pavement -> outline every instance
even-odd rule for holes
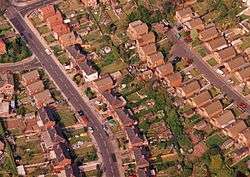
[[[25,15],[30,12],[44,5],[49,4],[53,4],[57,2],[57,0],[36,0],[32,3],[27,4],[29,5],[21,6],[17,6],[16,9],[23,15]]]
[[[23,37],[25,38],[33,53],[35,54],[41,65],[47,72],[57,86],[58,86],[62,93],[68,100],[75,110],[83,110],[89,119],[89,126],[93,127],[94,130],[93,135],[97,143],[102,156],[103,162],[103,170],[107,177],[118,177],[120,176],[118,168],[117,163],[112,160],[112,155],[114,151],[108,136],[106,134],[101,124],[95,116],[95,115],[92,111],[88,105],[81,96],[78,91],[67,76],[65,74],[61,67],[60,67],[52,57],[45,52],[45,48],[37,37],[26,23],[21,13],[14,7],[7,8],[6,16]],[[39,4],[35,4],[27,9],[37,8]],[[50,2],[49,0],[45,2]]]
[[[41,67],[41,65],[37,59],[38,58],[33,57],[29,57],[31,58],[25,59],[24,60],[14,63],[8,63],[0,64],[0,70],[3,71],[19,72],[25,70],[35,69],[36,68]]]
[[[203,58],[186,43],[183,39],[179,38],[179,39],[176,37],[177,31],[174,27],[173,29],[169,30],[167,35],[170,40],[172,40],[175,45],[173,50],[173,54],[180,57],[185,57],[191,59],[193,64],[207,79],[210,83],[214,85],[218,88],[229,97],[234,100],[234,101],[237,105],[240,104],[244,103],[246,105],[246,109],[245,109],[248,114],[250,114],[250,102],[241,94],[236,90],[228,83],[226,81],[221,75],[217,74],[211,66],[203,60]]]

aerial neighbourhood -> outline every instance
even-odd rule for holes
[[[17,176],[30,177],[239,177],[249,177],[250,171],[250,0],[98,0],[16,0],[0,2],[0,176],[13,177]]]

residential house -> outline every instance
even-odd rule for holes
[[[1,102],[0,105],[0,117],[9,117],[10,115],[10,107],[9,102]]]
[[[121,126],[122,125],[124,127],[129,127],[134,125],[134,122],[131,118],[129,113],[126,112],[128,111],[123,108],[117,108],[119,109],[115,109],[115,111],[117,115],[118,120]]]
[[[9,73],[0,73],[0,94],[9,95],[13,95],[14,91],[14,82],[13,75]]]
[[[148,56],[149,56],[156,53],[157,51],[156,45],[152,43],[153,44],[148,44],[148,45],[137,48],[137,50],[139,57],[141,61],[147,61]]]
[[[1,38],[0,41],[0,55],[2,55],[6,53],[6,46],[3,40]]]
[[[26,134],[35,134],[40,132],[40,129],[37,123],[37,119],[35,113],[27,113],[29,114],[25,114],[25,116],[21,119],[25,120],[23,122],[26,124],[21,128],[23,128],[23,132]]]
[[[22,81],[21,81],[24,86],[26,86],[35,82],[39,80],[40,80],[40,78],[39,74],[37,70],[33,70],[33,71],[28,72],[24,74],[22,74]]]
[[[68,151],[67,148],[64,144],[61,143],[57,144],[57,145],[53,147],[53,154],[52,152],[51,156],[53,160],[53,166],[54,172],[59,173],[63,170],[65,169],[65,167],[71,164],[71,159]]]
[[[241,82],[249,81],[250,77],[250,66],[245,67],[247,68],[242,69],[239,71],[235,72],[235,75],[237,79]]]
[[[133,148],[134,155],[135,157],[136,167],[141,169],[143,168],[147,168],[149,166],[149,162],[147,161],[145,157],[142,153],[142,152],[141,148]]]
[[[65,139],[63,137],[62,133],[60,129],[56,127],[52,127],[47,129],[41,133],[41,138],[42,142],[41,144],[44,150],[52,150],[54,146],[59,144],[61,143],[65,143]]]
[[[186,84],[181,87],[177,88],[177,93],[178,93],[183,97],[187,98],[199,92],[201,88],[201,86],[198,80],[194,80]]]
[[[195,16],[194,13],[190,7],[187,7],[180,10],[177,10],[176,13],[175,17],[177,20],[178,21],[181,23],[184,23],[190,20]]]
[[[222,50],[222,49],[227,47],[228,46],[226,41],[224,37],[220,37],[216,38],[205,43],[205,46],[211,51],[215,51]]]
[[[218,128],[224,128],[233,123],[236,121],[235,118],[235,117],[231,110],[225,110],[221,115],[213,117],[212,119],[211,117],[211,121],[210,121],[212,125]]]
[[[162,53],[160,52],[156,52],[158,53],[155,53],[151,55],[150,54],[147,58],[147,66],[151,69],[153,69],[161,65],[165,64],[164,59],[164,57]]]
[[[55,39],[59,39],[59,37],[65,34],[70,33],[70,27],[69,29],[68,25],[62,23],[60,24],[59,24],[53,27],[53,34],[55,38]]]
[[[249,127],[247,128],[241,132],[240,132],[239,136],[238,141],[245,146],[250,147],[250,128]]]
[[[126,100],[121,96],[119,96],[119,97],[108,91],[107,91],[102,94],[107,101],[112,107],[114,109],[116,109],[124,107],[126,104]]]
[[[234,139],[237,139],[240,133],[247,128],[247,126],[243,120],[240,120],[224,128],[223,133],[230,137]]]
[[[180,87],[182,83],[182,74],[181,76],[180,72],[175,72],[177,73],[173,73],[168,75],[164,77],[164,81],[166,82],[169,87],[175,87],[173,88]]]
[[[81,0],[82,3],[87,7],[96,7],[97,5],[97,0]]]
[[[79,64],[79,66],[82,72],[83,77],[86,82],[89,82],[97,80],[99,76],[97,71],[93,68],[92,64],[87,60]]]
[[[48,17],[46,21],[47,25],[50,29],[54,31],[54,29],[55,29],[57,25],[59,25],[63,24],[63,18],[60,12],[58,10],[55,15]]]
[[[25,123],[21,117],[17,118],[12,118],[4,119],[4,125],[6,128],[6,129],[10,130],[19,129],[23,129],[24,126],[25,128]]]
[[[94,83],[96,87],[100,92],[104,92],[110,90],[114,87],[114,83],[113,79],[109,76],[105,77],[95,81]]]
[[[245,64],[247,63],[245,59],[241,56],[238,56],[224,63],[225,68],[230,72],[234,72],[235,71]]]
[[[140,74],[141,79],[146,81],[150,80],[153,76],[153,71],[151,70],[147,70],[141,73]]]
[[[77,166],[75,165],[77,164],[73,164],[65,166],[65,169],[61,171],[59,172],[61,173],[57,173],[57,176],[60,177],[75,177],[79,176],[80,172]]]
[[[216,100],[218,101],[215,101],[209,104],[204,107],[199,108],[199,110],[198,110],[202,116],[206,117],[207,118],[211,118],[217,115],[223,111],[223,107],[220,101],[221,100]]]
[[[211,102],[212,97],[209,91],[205,90],[191,98],[190,97],[187,101],[190,105],[194,107],[198,107],[198,108],[203,106],[210,102]]]
[[[219,33],[217,29],[215,28],[217,27],[213,27],[206,29],[200,32],[198,36],[198,37],[201,41],[206,42],[211,40],[214,39],[219,36]]]
[[[72,32],[59,36],[59,40],[60,44],[64,47],[70,46],[75,44],[80,43],[80,41],[74,33],[75,32]]]
[[[43,20],[44,21],[46,21],[48,17],[54,16],[56,13],[54,6],[52,4],[48,4],[50,5],[47,5],[43,7],[42,6],[39,10],[38,8],[39,13],[40,11],[41,17]]]
[[[186,26],[191,30],[195,29],[196,30],[200,31],[204,30],[205,27],[202,20],[200,19],[202,18],[197,17],[199,18],[194,18],[191,20],[187,22],[186,21]]]
[[[26,86],[26,88],[28,92],[29,95],[33,95],[43,91],[44,89],[43,81],[40,80],[38,81]]]
[[[145,22],[144,24],[143,22],[139,20],[137,21],[131,22],[128,27],[127,32],[128,37],[132,40],[135,40],[141,38],[141,36],[148,33],[148,27]]]
[[[144,143],[143,139],[141,139],[141,136],[140,138],[134,127],[126,127],[124,128],[129,140],[131,147],[139,147],[143,145]]]
[[[37,108],[40,108],[49,104],[53,102],[54,101],[51,95],[49,90],[45,90],[41,92],[34,95],[33,94],[33,98],[35,102]]]
[[[155,40],[155,36],[153,32],[148,32],[150,33],[147,33],[141,36],[142,37],[136,40],[137,46],[137,47],[141,47],[147,45],[151,43],[155,43],[156,39]]]
[[[44,107],[38,110],[37,122],[38,126],[42,129],[48,129],[54,127],[55,123],[55,120],[52,110],[48,109],[50,108],[44,108]]]
[[[172,74],[174,71],[173,65],[169,62],[166,63],[161,65],[155,68],[155,74],[157,77],[162,79],[163,78],[170,74]]]
[[[66,49],[67,52],[72,58],[75,62],[76,65],[78,65],[83,62],[87,60],[87,53],[84,51],[83,50],[81,46],[77,44],[75,45],[67,46]]]
[[[237,55],[236,51],[235,51],[234,47],[230,46],[230,47],[225,48],[219,51],[215,52],[215,60],[220,64],[224,63],[233,58]]]

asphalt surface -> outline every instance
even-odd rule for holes
[[[17,10],[23,15],[27,14],[28,12],[32,12],[31,11],[36,9],[44,5],[52,3],[54,3],[58,0],[42,0],[40,1],[39,1],[35,3],[33,3],[24,7],[16,7]]]
[[[0,70],[3,71],[19,72],[25,70],[35,69],[36,68],[41,67],[41,65],[39,61],[36,58],[31,61],[27,63],[23,63],[21,62],[17,64],[15,63],[16,64],[11,64],[7,66],[5,64],[1,65],[0,66]]]
[[[88,117],[90,122],[89,124],[94,130],[93,134],[96,141],[99,147],[99,149],[103,159],[103,168],[105,173],[107,177],[120,177],[118,168],[117,163],[113,162],[112,158],[113,148],[109,139],[101,124],[95,116],[92,111],[84,101],[81,96],[65,74],[63,72],[53,59],[51,56],[47,55],[44,47],[39,40],[31,30],[24,20],[20,13],[13,7],[7,9],[6,15],[15,27],[19,32],[24,37],[33,53],[34,53],[40,62],[42,66],[49,74],[56,84],[60,89],[64,95],[68,98],[68,100],[76,110],[83,110]]]
[[[193,65],[207,78],[210,83],[214,85],[218,88],[229,97],[234,100],[234,101],[237,105],[243,103],[247,106],[246,107],[245,111],[249,114],[250,114],[250,102],[241,94],[236,90],[228,83],[227,83],[223,77],[216,73],[212,67],[202,59],[202,58],[199,54],[189,47],[187,43],[182,39],[180,38],[178,39],[176,35],[177,33],[175,29],[172,29],[168,31],[168,37],[172,40],[175,45],[174,51],[174,55],[176,55],[180,57],[185,57],[190,59],[193,61]]]

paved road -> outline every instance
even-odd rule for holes
[[[211,66],[206,63],[199,54],[189,47],[187,43],[182,39],[177,39],[176,35],[177,33],[175,29],[172,29],[168,31],[168,37],[174,42],[175,46],[174,50],[174,54],[179,56],[182,57],[186,57],[193,60],[193,64],[210,82],[212,84],[221,89],[223,93],[224,93],[238,104],[243,103],[247,105],[246,111],[250,114],[250,102],[242,95],[238,92],[229,84],[224,80],[224,78],[216,73]]]
[[[25,70],[35,69],[36,68],[41,67],[41,65],[39,61],[36,58],[31,61],[25,63],[21,62],[5,65],[6,64],[0,64],[0,70],[2,71],[6,71],[19,72]]]
[[[32,12],[31,11],[36,9],[44,5],[52,3],[54,3],[58,0],[40,0],[40,1],[33,3],[24,7],[16,7],[17,10],[23,15],[27,14],[28,12]]]
[[[89,118],[90,122],[90,126],[91,126],[95,129],[93,134],[99,147],[103,160],[103,164],[105,171],[107,177],[120,177],[118,169],[117,164],[112,161],[111,155],[113,151],[110,141],[97,118],[95,116],[92,111],[84,101],[81,96],[76,89],[68,79],[60,68],[52,58],[52,57],[46,54],[44,47],[25,22],[23,18],[14,7],[10,7],[7,11],[6,15],[15,27],[26,39],[31,49],[41,63],[42,67],[46,70],[63,93],[68,99],[69,101],[76,110],[83,110]]]

